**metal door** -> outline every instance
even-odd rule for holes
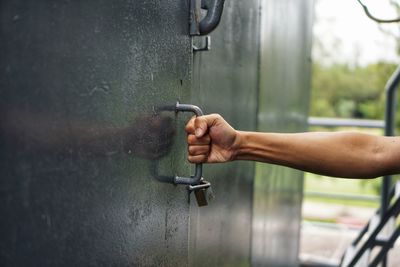
[[[211,35],[211,50],[207,52],[195,52],[194,56],[193,101],[204,107],[206,113],[219,113],[235,128],[243,130],[256,130],[257,114],[258,84],[259,16],[259,0],[230,0],[225,3],[223,18],[219,26]],[[192,266],[249,266],[251,254],[251,239],[254,163],[248,162],[233,162],[224,164],[205,165],[204,177],[212,182],[215,199],[209,207],[199,209],[191,208],[191,240],[190,261]]]
[[[276,132],[287,132],[302,131],[306,130],[308,107],[310,67],[312,1],[283,0],[259,1],[247,1],[234,0],[226,2],[222,23],[212,35],[211,52],[196,52],[194,56],[193,100],[205,107],[206,113],[221,113],[236,129]],[[216,197],[211,206],[200,210],[191,209],[191,240],[190,261],[193,266],[298,266],[298,252],[301,202],[302,198],[302,173],[285,168],[264,164],[257,164],[256,173],[251,162],[234,162],[229,164],[205,166],[205,177],[211,181]]]
[[[178,99],[200,105],[206,113],[220,113],[236,128],[243,130],[257,130],[257,114],[260,130],[292,131],[304,129],[307,106],[308,65],[306,55],[309,50],[310,15],[311,5],[303,1],[281,1],[235,0],[227,1],[220,27],[212,35],[212,51],[192,53],[192,43],[188,33],[189,4],[187,0],[139,1],[124,0],[70,1],[42,0],[37,1],[5,0],[0,2],[1,37],[0,52],[0,266],[111,266],[240,266],[259,265],[290,266],[296,264],[302,175],[266,165],[259,168],[254,182],[254,163],[240,162],[204,166],[204,177],[212,182],[216,198],[208,207],[199,209],[184,187],[161,183],[154,174],[189,174],[190,168],[186,160],[186,147],[183,126],[188,116],[164,113],[170,120],[154,116],[159,106],[174,104]],[[168,140],[174,140],[171,148]]]
[[[191,75],[191,41],[188,35],[188,1],[180,0],[147,1],[109,0],[83,1],[61,1],[41,0],[37,1],[5,0],[0,3],[1,32],[0,53],[0,111],[1,116],[0,163],[0,266],[184,266],[188,264],[188,196],[185,188],[157,182],[152,176],[152,158],[157,157],[166,138],[164,129],[171,126],[168,121],[154,119],[153,112],[156,106],[176,103],[177,99],[186,100],[190,97]],[[161,169],[172,174],[189,172],[185,146],[176,142],[168,153],[160,162]],[[172,127],[177,130],[175,140],[184,140],[182,120],[176,120],[172,113]]]
[[[311,58],[311,42],[313,2],[306,0],[276,0],[274,1],[261,1],[262,14],[261,19],[260,70],[260,89],[258,127],[260,131],[277,132],[300,132],[306,130],[307,123],[310,82]],[[301,210],[303,179],[303,174],[292,169],[265,164],[256,164],[256,170],[254,192],[252,247],[252,266],[268,266],[281,267],[298,266],[299,235],[301,219]]]

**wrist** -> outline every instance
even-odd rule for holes
[[[237,160],[240,159],[241,152],[244,146],[246,138],[246,132],[242,131],[234,130],[236,131],[236,135],[235,140],[232,146],[232,154],[231,161]]]

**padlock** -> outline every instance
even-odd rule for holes
[[[191,186],[191,188],[194,192],[196,199],[197,203],[199,207],[206,206],[213,200],[214,196],[211,188],[211,184],[209,182],[202,180],[200,184],[199,185]]]

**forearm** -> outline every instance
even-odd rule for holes
[[[388,173],[397,172],[397,165],[394,158],[389,158],[399,155],[392,155],[384,151],[394,142],[398,140],[359,133],[309,133],[287,134],[264,133],[248,132],[238,132],[238,144],[235,154],[234,159],[241,160],[252,160],[281,165],[298,169],[319,174],[338,177],[361,178],[370,178],[379,176]]]

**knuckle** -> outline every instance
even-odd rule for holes
[[[194,140],[193,141],[194,137],[194,136],[190,134],[187,136],[187,140],[188,144],[193,144]]]
[[[218,119],[222,119],[222,116],[221,115],[217,113],[212,113],[214,114],[210,114],[215,118]]]
[[[188,156],[188,161],[191,163],[199,163],[206,162],[207,160],[207,156],[205,155],[197,155],[195,156]]]
[[[190,155],[194,155],[196,151],[196,150],[194,146],[189,146],[188,148],[188,152]]]
[[[198,157],[199,156],[192,156],[188,157],[189,162],[194,163],[200,163],[200,161]]]
[[[185,127],[185,131],[188,133],[192,133],[194,130],[194,128],[192,124],[187,124]]]
[[[209,146],[205,145],[203,145],[203,147],[202,145],[200,149],[199,149],[202,153],[203,154],[207,154],[209,151]]]
[[[210,137],[209,136],[205,136],[200,139],[202,140],[199,140],[199,143],[202,145],[209,145],[211,141]]]

